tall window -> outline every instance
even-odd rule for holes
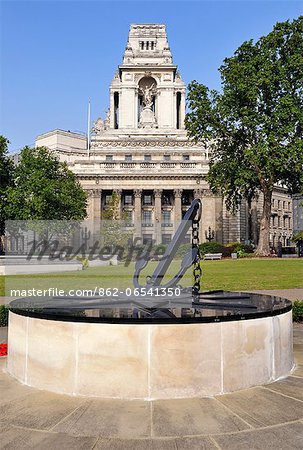
[[[120,93],[116,92],[114,94],[114,128],[117,129],[119,128],[119,94]]]
[[[128,194],[124,196],[124,204],[127,205],[132,205],[132,200],[133,202],[132,197],[132,195],[128,195]]]
[[[152,196],[150,195],[145,194],[143,197],[143,204],[146,205],[151,205],[152,203]]]
[[[181,103],[181,93],[179,92],[177,92],[176,99],[176,128],[179,129],[180,129],[180,113],[181,107],[180,109]]]
[[[162,211],[162,223],[166,225],[169,224],[170,224],[171,220],[171,212],[169,211]]]
[[[143,223],[144,225],[148,225],[152,224],[152,212],[150,211],[143,211]]]
[[[170,243],[172,238],[171,234],[162,234],[162,244],[168,244]]]

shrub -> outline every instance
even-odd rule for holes
[[[159,257],[163,256],[166,250],[167,246],[164,244],[157,244],[159,245],[155,245],[152,249],[152,253],[156,258]]]
[[[303,321],[303,301],[301,300],[295,300],[293,304],[292,315],[293,313],[293,321],[298,322]]]
[[[226,245],[223,249],[223,256],[231,256],[231,253],[237,253],[238,257],[246,257],[251,256],[251,255],[254,251],[252,246],[251,245],[247,245],[239,242],[231,242]]]
[[[0,327],[6,327],[8,324],[8,311],[9,311],[7,306],[5,305],[0,305]]]
[[[175,258],[183,258],[184,255],[187,254],[192,247],[192,244],[190,243],[184,243],[186,244],[181,244],[177,250],[176,255],[175,253]]]
[[[224,247],[220,243],[213,241],[211,242],[206,242],[199,245],[201,246],[199,246],[201,254],[204,255],[208,253],[223,253],[223,251]]]

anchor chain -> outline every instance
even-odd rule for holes
[[[201,256],[199,246],[199,220],[193,220],[192,223],[192,248],[197,250],[196,256],[193,265],[193,271],[194,281],[192,289],[193,295],[197,295],[199,293],[200,289],[200,282],[202,275],[202,271],[200,263],[201,261]]]

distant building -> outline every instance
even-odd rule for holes
[[[298,194],[293,196],[293,232],[296,233],[300,231],[303,231],[303,195]]]
[[[62,161],[67,161],[70,168],[77,176],[89,196],[88,215],[90,219],[100,219],[110,200],[113,190],[121,195],[121,207],[133,225],[133,236],[142,236],[145,241],[153,238],[158,243],[168,243],[171,239],[177,223],[182,217],[194,198],[201,198],[203,205],[202,219],[200,225],[201,242],[205,240],[205,234],[210,226],[216,241],[225,243],[236,241],[257,243],[262,196],[254,200],[250,206],[245,201],[235,216],[228,212],[223,198],[211,192],[205,179],[209,166],[209,152],[207,147],[189,140],[184,126],[185,110],[185,85],[173,61],[164,24],[137,24],[131,26],[122,64],[118,68],[110,86],[110,105],[105,119],[98,118],[94,124],[90,150],[88,155],[86,137],[77,133],[56,130],[37,136],[36,145],[45,145],[57,153]],[[291,199],[282,188],[276,188],[273,197],[273,210],[271,228],[271,241],[274,246],[279,240],[286,246],[292,234],[292,214]]]

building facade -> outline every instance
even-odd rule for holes
[[[258,243],[258,227],[262,200],[261,196],[249,205],[244,202],[235,216],[227,210],[221,196],[212,193],[205,179],[209,165],[209,152],[207,146],[195,143],[188,138],[184,125],[186,87],[176,66],[173,62],[165,26],[160,24],[131,25],[122,63],[118,67],[109,89],[109,108],[105,119],[98,118],[94,123],[89,148],[86,137],[76,133],[57,130],[37,136],[36,145],[45,145],[57,153],[62,161],[67,161],[69,167],[77,176],[88,195],[88,219],[99,220],[111,201],[113,191],[119,195],[121,212],[127,215],[135,237],[142,236],[144,240],[154,239],[158,243],[169,243],[178,223],[194,198],[201,198],[203,207],[200,228],[201,241],[205,240],[210,227],[215,240],[224,243],[235,241]],[[282,188],[275,190],[272,229],[272,243],[278,239],[290,239],[292,232],[292,215],[289,206],[290,199]],[[275,202],[280,202],[281,209],[275,207]]]

